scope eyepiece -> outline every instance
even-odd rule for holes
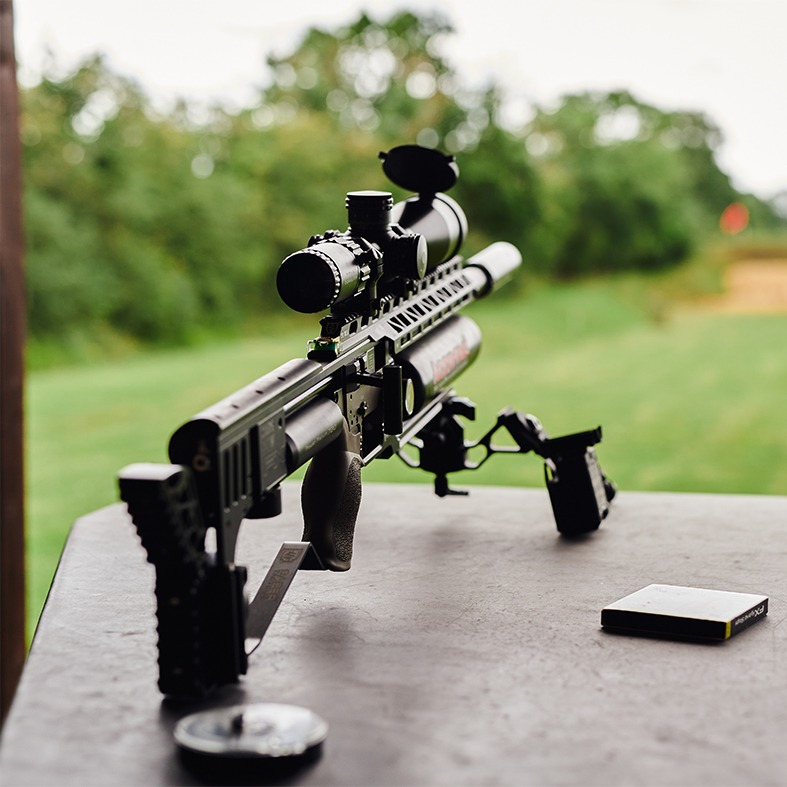
[[[373,272],[375,257],[379,258],[379,252],[375,252],[368,243],[365,248],[348,236],[339,235],[326,239],[318,238],[314,244],[289,256],[282,262],[277,274],[277,288],[282,301],[293,310],[304,313],[314,313],[330,308],[333,304],[346,300],[363,291]]]

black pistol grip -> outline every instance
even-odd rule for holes
[[[302,509],[304,520],[304,528],[302,540],[311,542],[325,568],[335,571],[347,571],[351,565],[355,525],[361,500],[361,457],[352,449],[350,436],[346,424],[342,433],[331,443],[313,458],[306,473],[302,488]]]

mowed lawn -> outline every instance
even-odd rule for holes
[[[656,490],[787,495],[787,314],[725,315],[695,308],[665,309],[619,282],[592,283],[534,288],[518,298],[497,295],[466,310],[480,324],[485,341],[478,361],[456,384],[457,391],[477,403],[477,420],[467,425],[467,438],[477,438],[493,424],[498,411],[507,406],[536,414],[552,436],[602,425],[605,437],[598,450],[602,465],[621,490]],[[192,414],[293,357],[303,356],[313,325],[301,323],[268,336],[192,349],[153,352],[124,360],[31,373],[28,380],[27,419],[27,519],[28,619],[31,636],[71,523],[79,516],[117,501],[117,469],[135,461],[166,461],[166,446],[170,433]],[[544,480],[540,459],[531,455],[494,457],[481,471],[457,475],[453,485],[491,484],[541,486]],[[375,462],[363,472],[366,481],[429,482],[430,478],[393,459]]]

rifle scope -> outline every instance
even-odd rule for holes
[[[419,194],[394,205],[391,193],[382,191],[357,191],[347,193],[348,231],[341,233],[333,229],[311,238],[308,247],[289,256],[282,262],[277,275],[277,289],[284,303],[295,311],[310,313],[322,311],[364,292],[372,296],[382,294],[377,290],[398,279],[420,279],[438,265],[457,254],[467,233],[467,220],[460,206],[439,190],[453,185],[458,171],[452,157],[417,146],[403,146],[379,155],[385,160],[384,170],[397,185],[415,184]],[[420,179],[412,175],[413,169],[422,173]]]

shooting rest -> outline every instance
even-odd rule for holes
[[[170,732],[179,717],[203,708],[247,702],[281,702],[307,706],[330,722],[322,758],[296,775],[295,784],[542,784],[743,785],[787,782],[787,668],[787,570],[787,498],[620,492],[613,513],[596,534],[574,542],[556,534],[546,490],[473,487],[469,498],[435,498],[429,485],[366,485],[360,511],[353,568],[348,574],[300,571],[242,682],[197,705],[163,704],[156,687],[153,571],[120,504],[83,517],[74,525],[2,737],[0,783],[11,785],[199,785],[178,759]],[[767,594],[772,601],[768,618],[723,644],[702,644],[615,635],[599,630],[600,609],[610,602],[653,582]],[[243,526],[239,553],[249,567],[251,588],[258,584],[282,541],[299,538],[299,485],[286,484],[283,516]]]

